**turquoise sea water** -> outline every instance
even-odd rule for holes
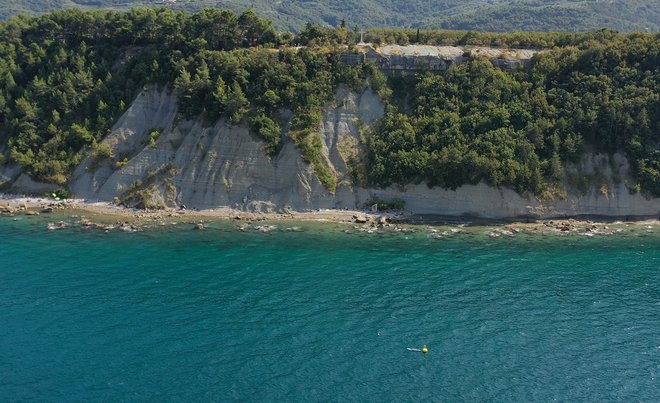
[[[0,401],[375,401],[657,401],[660,394],[660,237],[655,229],[628,236],[593,237],[525,236],[491,239],[478,231],[436,241],[423,226],[415,234],[346,234],[300,223],[306,232],[238,232],[232,223],[214,223],[205,231],[192,231],[188,225],[172,230],[126,233],[71,229],[46,232],[44,220],[0,218]],[[427,344],[428,355],[405,350]]]

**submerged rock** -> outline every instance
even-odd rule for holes
[[[50,222],[47,225],[47,229],[50,230],[54,230],[66,228],[70,226],[71,225],[63,221],[60,221],[56,223]]]
[[[262,226],[257,226],[256,225],[255,230],[262,232],[272,232],[272,231],[277,229],[277,227],[275,226],[268,225],[264,225]]]

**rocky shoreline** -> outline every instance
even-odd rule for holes
[[[78,219],[80,225],[84,227],[96,227],[107,229],[139,228],[149,224],[195,224],[197,229],[203,229],[203,222],[215,220],[231,220],[251,223],[269,221],[306,221],[340,223],[353,223],[383,226],[406,221],[406,215],[399,213],[371,213],[359,211],[337,210],[321,210],[306,212],[263,213],[242,211],[224,207],[215,209],[199,210],[176,209],[148,210],[133,209],[104,202],[90,202],[80,199],[57,200],[24,196],[0,195],[0,216],[36,216],[44,214],[64,214]],[[64,226],[53,224],[53,230]]]
[[[467,231],[480,231],[493,238],[512,237],[521,233],[595,236],[600,235],[614,235],[625,232],[629,232],[628,228],[637,228],[648,232],[660,226],[660,221],[656,219],[633,221],[561,219],[545,220],[526,220],[522,222],[499,222],[472,220],[468,217],[426,218],[410,214],[396,213],[374,213],[362,211],[334,210],[320,210],[307,212],[261,213],[244,212],[228,208],[201,210],[170,209],[162,210],[138,210],[101,202],[90,202],[80,199],[60,200],[0,194],[0,216],[27,216],[52,215],[55,220],[46,223],[47,230],[55,230],[73,227],[106,231],[137,232],[146,229],[186,224],[193,230],[205,230],[210,223],[220,220],[237,222],[236,229],[243,232],[250,231],[266,232],[279,231],[303,231],[296,223],[312,222],[344,225],[342,231],[349,233],[415,232],[424,231],[434,238],[441,239]],[[271,225],[278,222],[287,222],[284,226]]]

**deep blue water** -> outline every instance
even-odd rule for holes
[[[0,218],[0,401],[429,401],[658,401],[660,391],[660,238],[656,233],[611,237],[516,236],[512,239],[462,235],[436,241],[421,228],[416,234],[354,235],[308,228],[306,232],[242,233],[230,223],[217,223],[205,231],[192,231],[189,227],[132,234],[74,230],[46,231],[43,220]],[[429,354],[406,351],[427,343]]]

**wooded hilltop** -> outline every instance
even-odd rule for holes
[[[126,12],[65,10],[37,17],[18,16],[0,25],[0,164],[18,164],[35,179],[67,186],[73,168],[90,153],[100,163],[111,158],[120,167],[123,159],[100,142],[141,89],[154,84],[177,92],[180,119],[200,119],[210,125],[219,119],[250,127],[251,133],[261,139],[269,156],[276,157],[286,135],[296,144],[323,184],[332,192],[338,183],[320,156],[321,143],[317,133],[323,106],[333,102],[337,88],[344,85],[359,92],[370,86],[386,104],[383,119],[363,132],[364,154],[350,163],[353,180],[356,185],[381,187],[393,184],[420,183],[454,189],[464,184],[486,183],[540,195],[552,188],[565,163],[578,160],[584,152],[626,153],[636,182],[629,184],[629,190],[660,197],[660,34],[635,33],[624,35],[607,29],[579,34],[555,33],[523,33],[497,34],[466,31],[439,31],[383,29],[367,30],[364,40],[377,44],[387,43],[506,47],[544,49],[532,58],[527,68],[505,73],[488,60],[475,57],[444,72],[385,76],[374,63],[344,64],[341,55],[354,51],[360,35],[342,24],[335,29],[309,24],[297,34],[277,33],[270,21],[258,17],[252,9],[239,14],[227,10],[205,9],[196,14],[141,8]],[[159,127],[152,128],[153,142],[159,138]],[[577,177],[575,187],[587,186]]]

